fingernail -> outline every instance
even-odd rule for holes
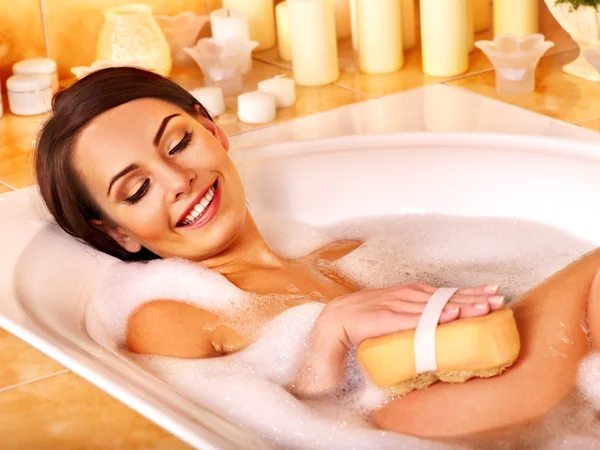
[[[495,284],[491,285],[487,285],[484,287],[484,291],[490,293],[494,293],[498,291],[499,287],[499,285],[498,284]]]
[[[504,302],[504,296],[492,296],[488,298],[488,302],[493,305],[496,306],[501,306]]]
[[[474,306],[475,309],[478,310],[487,310],[488,308],[488,304],[486,303],[476,303]]]

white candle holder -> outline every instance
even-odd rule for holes
[[[584,50],[583,50],[582,54],[586,61],[593,66],[596,71],[600,74],[600,50],[596,49],[586,49]]]
[[[174,66],[183,67],[193,65],[193,61],[184,50],[184,47],[193,46],[203,28],[209,21],[209,17],[205,15],[198,15],[192,12],[183,12],[174,16],[154,15],[164,34],[170,47],[173,64]]]
[[[204,75],[206,86],[217,86],[221,88],[225,96],[230,96],[239,94],[243,91],[242,76],[246,61],[254,48],[258,46],[258,42],[252,41],[220,41],[210,38],[202,38],[197,43],[195,47],[187,47],[184,49],[194,60],[198,64]]]
[[[79,66],[73,67],[69,70],[79,79],[95,71],[111,67],[135,67],[147,70],[140,66],[132,64],[125,64],[112,61],[108,60],[98,60],[93,62],[90,66]]]
[[[506,95],[525,95],[535,90],[535,71],[538,63],[543,54],[555,44],[550,41],[544,41],[543,34],[535,34],[522,38],[505,34],[496,36],[493,41],[478,41],[474,44],[483,51],[493,64],[496,72],[496,89],[499,94]]]

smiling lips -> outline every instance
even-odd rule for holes
[[[184,214],[178,223],[177,226],[181,228],[197,228],[210,220],[217,211],[219,200],[217,181],[202,194],[197,197]]]

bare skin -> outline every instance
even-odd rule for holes
[[[328,303],[315,325],[311,350],[289,390],[300,396],[320,395],[334,389],[342,378],[345,354],[364,339],[415,328],[426,303],[437,288],[416,283],[382,290],[364,291],[332,273],[321,271],[318,259],[336,260],[361,245],[355,241],[335,242],[303,258],[292,260],[280,258],[268,247],[247,210],[241,178],[227,154],[228,139],[214,123],[157,99],[141,99],[113,108],[93,120],[80,135],[74,151],[74,165],[88,191],[105,214],[105,220],[94,225],[106,227],[111,237],[132,253],[144,247],[161,256],[186,258],[221,274],[242,290],[260,294],[289,294],[288,285],[294,285],[300,298],[278,308],[265,308],[256,328],[287,308],[303,302],[319,300]],[[374,422],[381,428],[434,439],[454,438],[510,428],[537,419],[572,390],[578,361],[588,352],[588,340],[580,325],[589,307],[592,338],[600,338],[600,307],[595,293],[588,304],[588,295],[595,273],[600,267],[600,253],[595,252],[563,270],[513,303],[522,340],[522,355],[506,374],[487,380],[474,380],[459,386],[439,384],[392,402],[373,415]],[[193,358],[216,357],[245,348],[251,341],[226,324],[214,325],[221,319],[210,311],[167,299],[158,299],[146,303],[129,318],[126,343],[133,352]],[[440,323],[484,315],[504,305],[494,285],[459,289],[442,314]],[[182,218],[203,192],[217,184],[220,203],[204,226],[187,227]],[[114,177],[132,164],[134,168],[121,177]],[[162,137],[156,132],[164,124]]]

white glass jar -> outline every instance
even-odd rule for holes
[[[13,74],[18,75],[41,74],[47,75],[51,78],[52,86],[52,90],[56,91],[58,88],[57,63],[52,59],[48,58],[35,58],[19,61],[13,65]]]
[[[7,92],[10,110],[14,115],[36,115],[45,113],[51,109],[52,95],[51,79],[48,75],[36,74],[28,75],[13,75],[7,81]]]

